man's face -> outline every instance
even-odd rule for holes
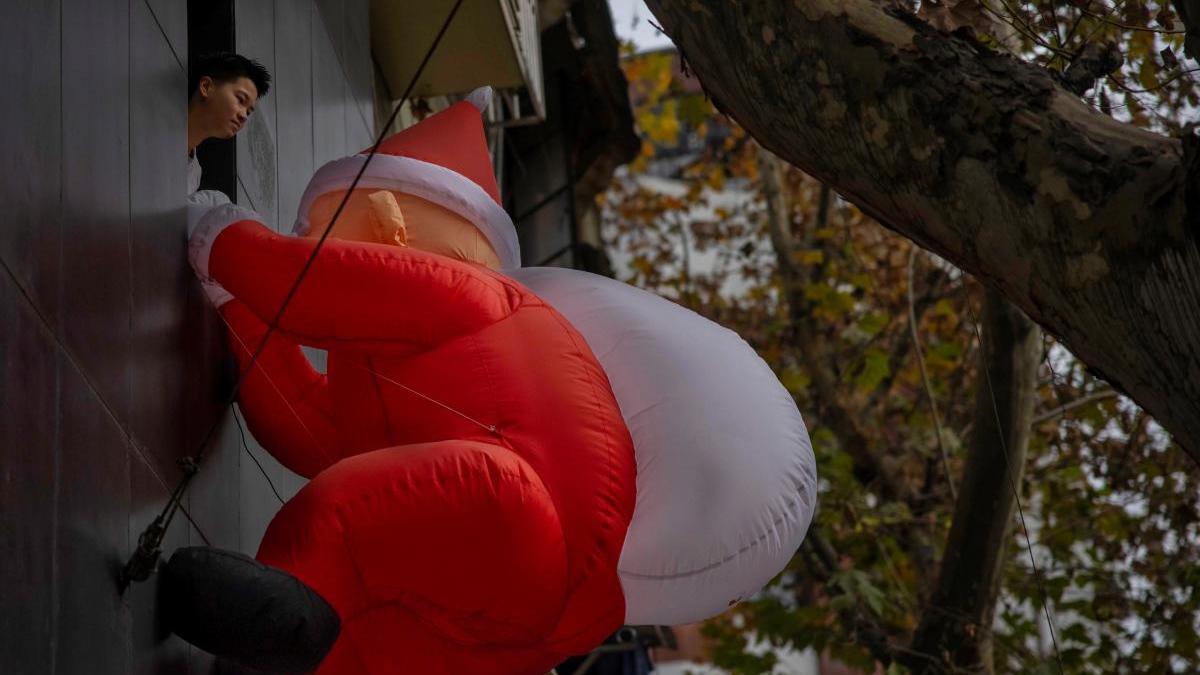
[[[206,76],[200,80],[198,108],[195,112],[199,113],[203,116],[204,126],[209,137],[232,138],[242,127],[254,111],[258,96],[257,88],[248,77],[240,77],[235,80],[226,82],[215,82]]]

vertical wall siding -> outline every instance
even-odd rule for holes
[[[56,322],[61,210],[61,106],[60,9],[57,2],[0,2],[0,73],[11,87],[0,102],[0,145],[7,155],[0,163],[0,203],[7,214],[0,228],[0,255],[8,269],[0,271],[0,557],[12,571],[0,585],[0,667],[9,672],[52,673],[56,591],[54,564],[56,509],[58,382],[61,365],[56,347],[37,312],[45,313],[49,321]]]
[[[128,671],[129,617],[112,585],[111,564],[129,551],[128,523],[130,451],[119,429],[131,419],[129,367],[131,306],[129,227],[130,207],[129,0],[63,0],[61,33],[62,161],[62,237],[60,247],[60,303],[58,334],[72,351],[72,364],[61,372],[59,402],[59,449],[55,567],[58,585],[55,630],[57,671],[116,675]]]
[[[230,385],[221,324],[199,293],[185,259],[185,176],[187,4],[176,0],[23,0],[0,3],[0,69],[9,90],[0,100],[0,201],[6,213],[0,228],[0,555],[0,673],[207,673],[211,659],[161,629],[153,582],[117,594],[115,575],[136,546],[137,536],[161,509],[180,475],[177,460],[194,453],[204,432],[216,423],[218,431],[185,503],[195,526],[181,513],[167,533],[164,551],[205,542],[252,553],[280,503],[242,445],[238,427],[220,405]],[[270,68],[275,85],[238,141],[238,201],[259,211],[271,226],[289,231],[303,188],[316,165],[369,145],[372,75],[366,34],[367,0],[339,3],[310,0],[242,1],[236,5],[237,48]],[[248,436],[248,445],[286,498],[303,482],[272,461]]]

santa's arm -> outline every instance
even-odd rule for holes
[[[251,368],[249,362],[267,333],[267,326],[239,300],[230,299],[217,309],[228,326],[230,347],[236,358],[241,376],[238,401],[256,440],[282,464],[298,474],[310,478],[342,458],[332,417],[327,378],[313,368],[297,343],[279,332],[271,334]]]
[[[330,239],[326,240],[276,326],[305,344],[329,348],[423,349],[478,330],[512,314],[519,297],[510,283],[478,266],[407,248]],[[202,221],[191,240],[190,257],[200,278],[215,280],[266,322],[275,321],[282,303],[318,244],[315,239],[283,237],[252,219],[235,220],[217,213]]]

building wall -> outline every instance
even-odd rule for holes
[[[506,209],[513,215],[521,244],[523,264],[572,267],[602,274],[611,274],[598,234],[595,197],[606,188],[616,167],[633,159],[641,145],[634,130],[627,83],[618,63],[618,47],[611,15],[605,0],[576,0],[568,13],[542,29],[541,44],[547,117],[541,124],[505,129],[503,148],[503,192]]]
[[[0,673],[206,673],[208,657],[161,631],[153,583],[136,584],[123,595],[117,593],[116,573],[135,549],[138,535],[162,508],[181,474],[176,461],[193,453],[209,428],[217,429],[184,504],[195,525],[180,514],[168,531],[163,550],[203,543],[251,552],[279,504],[251,457],[253,452],[285,499],[301,484],[252,444],[244,450],[237,426],[220,404],[230,385],[220,322],[205,304],[186,265],[184,216],[186,115],[187,3],[179,0],[18,0],[0,3],[0,67],[7,89],[0,101],[0,261],[0,563]],[[289,229],[304,183],[319,163],[370,144],[372,79],[367,37],[367,1],[245,0],[236,4],[236,46],[271,69],[276,82],[237,144],[238,201],[259,211],[272,226]]]

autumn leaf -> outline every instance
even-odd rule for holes
[[[864,355],[860,369],[854,379],[856,387],[861,391],[870,391],[876,388],[882,380],[891,373],[887,354],[876,348],[871,348]]]

